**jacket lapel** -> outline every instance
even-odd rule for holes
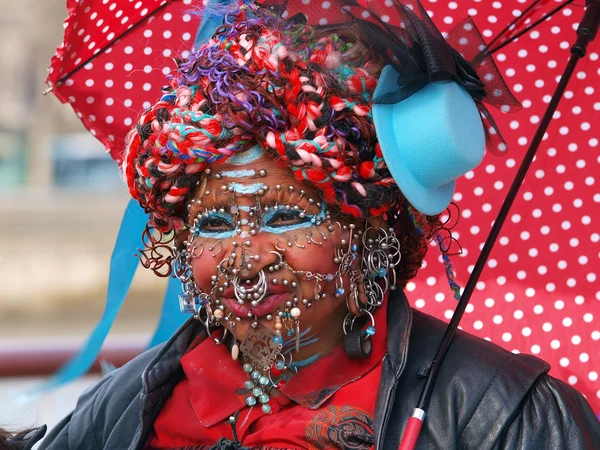
[[[383,366],[379,389],[377,397],[374,422],[375,434],[375,450],[381,450],[383,444],[386,431],[395,396],[396,387],[405,367],[409,346],[409,340],[412,324],[412,311],[402,290],[399,289],[391,292],[387,302],[388,314],[387,353]]]

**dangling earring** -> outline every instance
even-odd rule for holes
[[[388,290],[394,290],[396,282],[396,274],[395,267],[401,262],[401,251],[400,244],[392,228],[387,231],[383,228],[376,229],[372,227],[368,227],[362,234],[362,243],[363,245],[361,263],[361,270],[364,276],[364,288],[368,299],[367,304],[369,309],[373,310],[377,307],[382,305],[383,299]]]
[[[182,293],[178,296],[181,313],[192,314],[194,318],[203,323],[209,336],[211,336],[210,324],[214,318],[217,322],[223,318],[223,311],[217,307],[213,312],[210,303],[210,295],[201,291],[197,286],[193,276],[190,254],[185,250],[173,249],[176,256],[174,272],[182,283]],[[227,329],[225,327],[222,339],[213,338],[216,344],[220,345],[223,341],[227,333]]]
[[[367,358],[371,355],[372,349],[372,345],[371,336],[375,334],[376,330],[374,316],[367,310],[362,308],[361,313],[368,315],[371,321],[371,325],[364,330],[352,331],[357,317],[349,313],[345,317],[343,325],[344,337],[344,350],[350,360],[362,359]]]
[[[195,316],[199,314],[200,310],[204,304],[204,297],[194,281],[190,261],[188,250],[180,250],[174,247],[174,252],[176,256],[174,263],[175,264],[174,273],[182,283],[182,293],[178,295],[180,310],[182,313],[191,314]]]

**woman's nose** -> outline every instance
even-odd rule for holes
[[[243,280],[256,281],[262,271],[264,274],[275,271],[280,269],[283,262],[283,254],[275,249],[275,245],[268,239],[255,238],[249,241],[249,245],[237,245],[235,250],[231,251],[236,255],[233,259],[232,270],[233,275],[238,277]]]

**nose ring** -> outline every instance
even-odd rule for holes
[[[234,290],[234,294],[239,304],[244,304],[246,300],[250,300],[252,306],[256,306],[265,298],[267,291],[267,279],[264,271],[261,269],[258,275],[258,279],[257,283],[252,285],[242,284],[242,280],[237,275],[233,278],[232,283]]]

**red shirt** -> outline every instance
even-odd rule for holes
[[[368,359],[350,361],[341,346],[298,372],[282,387],[279,396],[271,398],[272,413],[264,414],[259,406],[251,408],[244,404],[245,392],[244,383],[248,378],[239,361],[233,361],[228,349],[222,345],[216,345],[212,339],[206,339],[189,351],[181,360],[184,376],[176,386],[154,423],[154,433],[149,442],[149,449],[196,449],[211,448],[221,438],[233,439],[233,434],[228,418],[239,411],[236,427],[238,438],[244,446],[256,449],[328,449],[351,448],[357,450],[369,450],[373,444],[373,421],[377,394],[387,339],[386,307],[375,312],[377,332],[372,338],[373,351]]]

